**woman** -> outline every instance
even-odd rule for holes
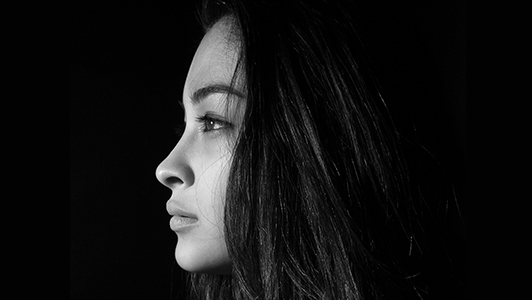
[[[420,217],[425,203],[410,193],[410,183],[396,131],[368,67],[368,61],[361,43],[355,39],[353,26],[344,6],[316,1],[235,1],[205,3],[202,17],[205,34],[191,64],[184,87],[182,105],[185,111],[185,126],[178,144],[156,170],[158,180],[173,191],[166,210],[173,216],[169,225],[178,235],[175,256],[179,266],[190,273],[191,297],[201,299],[390,299],[439,295],[425,257],[436,257],[425,253],[432,248],[423,238],[433,225]]]

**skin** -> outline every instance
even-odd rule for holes
[[[231,157],[231,145],[241,123],[235,113],[234,105],[226,106],[235,96],[219,90],[203,95],[198,103],[194,103],[192,94],[205,87],[215,85],[229,86],[236,69],[238,54],[237,44],[231,30],[231,18],[222,18],[205,35],[196,52],[190,67],[183,90],[183,103],[186,126],[182,137],[168,156],[157,168],[156,177],[162,184],[171,189],[172,195],[166,206],[169,213],[177,207],[191,216],[197,218],[197,222],[183,230],[176,231],[178,239],[175,251],[175,257],[179,265],[188,272],[227,274],[231,272],[231,263],[224,240],[223,227],[224,197]],[[211,119],[205,120],[197,120],[206,116]]]

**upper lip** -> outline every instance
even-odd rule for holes
[[[178,202],[174,200],[169,200],[166,205],[168,213],[171,215],[176,216],[191,218],[193,218],[197,219],[197,217],[193,214],[185,210],[180,207]]]

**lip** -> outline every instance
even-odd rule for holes
[[[184,209],[180,207],[178,202],[173,200],[169,200],[166,205],[168,213],[173,216],[176,216],[185,218],[198,219],[196,215],[192,213],[191,213]]]
[[[178,202],[170,199],[167,203],[167,210],[169,214],[173,216],[170,220],[170,227],[173,231],[177,232],[197,226],[198,218],[194,214],[189,212],[185,210],[180,207]]]
[[[185,230],[185,229],[197,226],[198,219],[186,217],[177,216],[173,216],[170,220],[170,226],[173,231],[177,232]]]

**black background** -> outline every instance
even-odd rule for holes
[[[71,102],[70,131],[70,154],[71,160],[70,185],[70,299],[169,299],[173,280],[175,290],[179,289],[181,280],[178,266],[173,275],[176,234],[169,229],[169,217],[164,206],[172,193],[155,179],[155,169],[177,142],[174,130],[182,120],[177,102],[181,97],[183,85],[189,65],[202,34],[195,16],[195,5],[186,1],[156,2],[129,1],[123,3],[87,1],[76,3],[71,10],[70,96]]]
[[[70,10],[70,299],[167,299],[183,292],[183,274],[174,261],[175,234],[168,228],[169,217],[164,206],[171,192],[158,183],[155,177],[155,169],[178,141],[173,129],[180,124],[181,112],[177,104],[191,59],[202,35],[196,16],[196,2],[188,1],[115,3],[111,2],[76,1]],[[466,113],[465,28],[465,3],[458,1],[411,1],[398,4],[371,1],[364,5],[376,12],[374,19],[368,18],[360,34],[367,39],[368,50],[375,54],[377,74],[388,96],[402,101],[391,101],[390,108],[410,121],[403,126],[406,130],[415,128],[415,138],[437,158],[439,164],[454,183],[458,200],[465,205],[465,117]]]

